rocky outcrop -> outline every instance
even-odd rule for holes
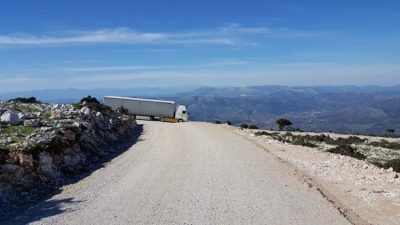
[[[18,115],[19,114],[12,110],[7,110],[9,111],[4,112],[1,116],[0,120],[2,123],[14,125],[18,125],[21,121]]]
[[[97,102],[93,103],[84,102],[75,105],[67,104],[61,105],[57,104],[53,105],[47,104],[11,102],[0,102],[1,123],[0,132],[0,205],[2,209],[7,208],[5,204],[10,204],[20,197],[19,193],[24,193],[34,191],[40,187],[53,187],[63,183],[70,177],[81,173],[105,156],[113,154],[118,145],[134,136],[137,126],[135,120],[129,115],[123,114]]]

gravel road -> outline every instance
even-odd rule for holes
[[[224,127],[206,123],[196,123],[192,122],[176,124],[143,121],[144,131],[138,142],[127,151],[115,158],[104,167],[95,171],[89,176],[76,183],[64,187],[60,193],[26,210],[4,224],[156,224],[212,224],[272,224],[276,225],[301,224],[309,225],[314,224],[350,224],[347,220],[319,193],[298,179],[293,169],[250,141]]]

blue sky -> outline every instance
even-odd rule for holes
[[[374,1],[370,0],[340,1],[321,0],[317,1],[208,1],[174,0],[152,1],[117,0],[111,1],[79,1],[12,0],[0,2],[0,92],[9,92],[22,90],[72,87],[77,88],[160,86],[164,87],[186,85],[225,86],[266,85],[278,84],[285,85],[389,85],[400,84],[400,1],[394,0]]]

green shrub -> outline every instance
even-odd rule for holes
[[[240,125],[240,128],[244,129],[248,129],[249,126],[246,124],[244,123]]]
[[[317,145],[311,142],[307,139],[302,137],[297,137],[299,136],[295,137],[291,143],[291,144],[303,146],[308,147],[314,148],[318,147]]]
[[[385,162],[373,161],[371,163],[381,168],[390,169],[388,168],[393,168],[393,171],[400,172],[400,159],[392,159],[390,160]]]
[[[79,108],[79,109],[85,106],[93,110],[99,111],[105,107],[94,97],[91,97],[90,95],[86,97],[85,97],[80,100],[79,104],[76,104],[75,107]]]
[[[42,103],[35,98],[36,97],[23,98],[25,97],[19,97],[12,99],[8,100],[8,102],[14,101],[12,102],[28,103],[35,103],[39,104]]]
[[[400,143],[395,142],[391,142],[384,140],[382,140],[378,142],[377,141],[373,142],[372,142],[369,144],[376,147],[380,147],[394,150],[400,150]]]
[[[218,120],[214,122],[217,124],[221,124],[221,121]]]
[[[366,159],[366,156],[361,153],[357,152],[356,148],[355,148],[348,144],[344,144],[346,145],[340,145],[336,147],[329,149],[328,152],[349,156],[355,158],[362,160]]]
[[[232,122],[230,121],[226,121],[227,126],[228,125],[232,125]]]
[[[394,159],[390,160],[387,162],[383,164],[383,167],[387,169],[389,168],[393,168],[394,171],[399,172],[400,172],[400,159]]]
[[[253,133],[256,135],[254,136],[270,136],[271,134],[265,131],[261,131]]]
[[[250,125],[249,124],[248,129],[257,129],[259,128],[255,125]]]

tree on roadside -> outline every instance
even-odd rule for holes
[[[293,123],[289,120],[285,118],[281,118],[277,120],[276,123],[278,124],[279,128],[279,130],[283,131],[284,130],[290,128]]]
[[[391,128],[388,128],[387,130],[386,128],[387,136],[393,137],[395,134],[396,130]]]

